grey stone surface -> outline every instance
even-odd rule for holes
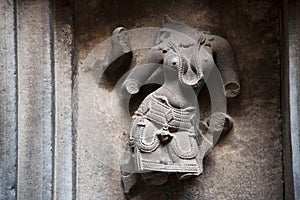
[[[18,176],[17,193],[18,199],[51,199],[53,186],[53,147],[54,121],[53,119],[54,115],[53,111],[54,101],[53,85],[54,81],[53,72],[53,62],[52,58],[53,54],[51,43],[52,39],[50,2],[46,0],[38,1],[18,1],[17,6],[17,14],[18,64]]]
[[[70,4],[58,0],[53,4],[45,0],[33,1],[19,1],[15,6],[15,1],[0,1],[0,11],[1,15],[0,22],[1,47],[0,68],[0,155],[0,199],[72,199],[74,193],[75,175],[74,158],[74,145],[72,113],[72,94],[74,55],[72,25]]]
[[[281,38],[280,42],[281,44],[281,51],[280,55],[281,63],[281,99],[282,121],[282,131],[283,153],[282,151],[283,157],[284,181],[284,199],[288,200],[292,200],[294,196],[293,179],[292,158],[291,147],[290,121],[289,102],[289,61],[288,36],[289,31],[288,28],[288,20],[289,16],[288,5],[288,1],[282,2],[281,13]]]
[[[300,27],[299,25],[300,21],[300,12],[299,14],[300,5],[299,1],[293,1],[289,7],[289,34],[288,38],[289,50],[289,64],[290,62],[289,71],[289,84],[290,90],[289,96],[290,126],[291,136],[292,158],[293,175],[294,189],[294,199],[300,199],[300,98],[299,94],[300,86],[300,67],[299,65],[300,61],[299,57],[300,49],[300,39],[299,35]]]
[[[94,76],[95,72],[91,69],[79,65],[78,72],[78,76],[76,79],[76,92],[78,100],[77,105],[78,109],[75,116],[77,125],[76,127],[77,135],[77,159],[76,174],[84,174],[84,176],[77,176],[76,193],[76,199],[107,199],[108,197],[114,199],[120,199],[124,198],[122,193],[117,192],[122,190],[121,185],[119,180],[121,175],[118,171],[119,165],[119,161],[121,155],[118,151],[118,144],[123,135],[111,134],[114,133],[119,133],[123,128],[114,123],[114,116],[111,112],[111,107],[118,103],[113,101],[114,96],[116,96],[116,93],[106,93],[106,98],[102,98],[101,94],[108,90],[105,88],[98,88],[98,79]],[[85,66],[92,66],[96,61],[92,58],[85,62]],[[120,122],[127,125],[125,116]],[[100,51],[104,51],[110,45],[107,43],[106,48],[99,48]],[[86,155],[89,159],[85,159]]]
[[[17,100],[16,93],[17,77],[16,72],[15,37],[14,5],[15,7],[14,0],[0,1],[0,199],[15,199],[16,195],[16,150],[17,134],[16,130],[17,126],[17,109],[16,104]]]
[[[73,164],[73,158],[75,154],[73,151],[75,147],[73,147],[75,138],[73,136],[72,102],[73,70],[75,67],[73,61],[74,57],[73,40],[72,15],[70,8],[70,5],[64,3],[64,1],[57,0],[54,4],[53,9],[54,17],[53,15],[54,23],[54,56],[55,64],[54,68],[55,80],[55,143],[54,156],[55,160],[54,165],[54,179],[53,198],[58,199],[71,200],[74,196],[73,186],[75,181],[74,172],[75,168]]]
[[[101,61],[110,47],[110,41],[103,42],[103,46],[96,46],[111,35],[112,30],[121,25],[128,29],[151,26],[159,27],[165,14],[191,25],[220,35],[227,39],[233,47],[241,80],[241,96],[229,101],[229,113],[235,120],[234,130],[221,141],[204,161],[204,173],[196,179],[179,182],[172,176],[167,185],[160,187],[147,187],[141,183],[133,195],[133,199],[283,199],[282,151],[280,109],[279,24],[278,1],[261,0],[249,1],[236,0],[222,1],[171,0],[161,1],[104,1],[100,0],[74,1],[76,50],[79,58],[77,82],[72,94],[72,76],[76,71],[72,46],[72,25],[68,9],[58,10],[58,6],[71,7],[67,1],[55,1],[60,3],[53,7],[52,3],[45,0],[30,0],[22,1],[2,0],[0,4],[0,174],[0,199],[30,199],[69,199],[73,198],[82,199],[125,199],[120,181],[119,160],[121,156],[118,152],[122,147],[125,134],[129,127],[128,113],[122,109],[116,92],[105,84],[105,80],[99,83],[98,75],[101,71]],[[132,42],[133,46],[141,44],[146,48],[151,47],[151,34],[146,33]],[[202,91],[199,101],[209,108],[206,104],[207,91]],[[73,144],[75,132],[72,127],[77,122],[77,147]],[[295,50],[299,41],[295,36],[291,49]],[[293,62],[298,62],[296,52],[291,52]],[[142,57],[144,51],[135,51],[134,54]],[[74,161],[75,155],[77,164],[75,177]],[[75,113],[75,119],[72,123],[72,108]],[[297,93],[294,89],[295,100],[297,104]],[[96,47],[90,57],[89,52]],[[78,102],[73,102],[73,94]],[[13,21],[16,16],[19,23]],[[52,27],[55,34],[52,39]],[[295,170],[299,164],[294,163]],[[18,138],[18,149],[15,148]],[[71,147],[76,149],[72,154]]]
[[[120,174],[117,168],[119,160],[118,150],[124,139],[124,132],[128,131],[129,124],[126,120],[129,116],[116,117],[124,112],[119,111],[119,104],[114,101],[117,96],[113,90],[102,85],[98,86],[97,74],[101,69],[101,63],[96,60],[102,60],[109,48],[109,41],[102,47],[96,46],[110,36],[115,27],[121,25],[129,29],[141,27],[160,27],[162,17],[166,14],[194,27],[198,27],[222,36],[227,39],[232,46],[236,59],[241,82],[241,95],[229,101],[229,113],[235,121],[234,130],[221,140],[204,161],[204,173],[199,177],[189,181],[179,182],[173,177],[164,187],[147,187],[141,184],[134,195],[133,199],[283,199],[282,168],[282,153],[280,109],[280,71],[279,48],[279,17],[277,1],[226,1],[226,5],[223,1],[153,1],[145,2],[127,1],[125,5],[122,1],[112,2],[94,1],[87,1],[75,2],[76,47],[79,54],[78,85],[78,112],[77,171],[77,199],[125,199],[119,178]],[[139,43],[145,42],[142,38],[138,38]],[[202,95],[203,99],[207,94],[203,91]]]

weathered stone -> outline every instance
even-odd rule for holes
[[[73,119],[73,107],[72,103],[73,97],[73,76],[75,72],[74,57],[74,49],[73,47],[74,43],[73,39],[72,14],[70,5],[61,0],[56,0],[53,7],[54,19],[54,57],[55,63],[54,67],[55,91],[55,130],[54,169],[53,192],[53,199],[59,199],[72,200],[74,196],[75,182],[74,174],[76,169],[74,165],[75,145],[75,134]]]
[[[225,90],[228,97],[235,97],[239,92],[240,87],[235,68],[236,68],[231,48],[226,40],[218,36],[214,36],[214,43],[207,39],[211,35],[192,28],[185,24],[173,20],[165,15],[164,23],[157,36],[156,43],[149,51],[142,63],[137,64],[129,73],[121,87],[125,91],[120,93],[136,94],[141,86],[145,85],[159,67],[163,68],[164,83],[156,90],[148,93],[134,113],[128,135],[130,148],[129,155],[122,159],[128,160],[121,164],[122,181],[125,193],[129,193],[134,181],[138,181],[135,175],[143,177],[144,181],[156,185],[160,185],[168,181],[168,173],[176,173],[180,180],[186,179],[200,175],[203,170],[203,159],[217,142],[221,134],[226,134],[231,130],[232,126],[231,118],[225,114],[226,107],[225,96]],[[200,114],[197,109],[198,105],[197,96],[205,83],[209,89],[212,105],[212,115],[206,130],[208,134],[199,128],[198,123],[205,124],[205,122],[200,122]],[[112,56],[120,50],[112,46]],[[228,122],[224,130],[225,118]],[[126,65],[121,63],[119,69]],[[112,66],[108,65],[107,70]],[[232,87],[228,88],[229,83]],[[129,171],[126,169],[134,169]]]
[[[6,199],[8,200],[16,198],[16,172],[17,130],[17,89],[17,79],[16,56],[15,52],[16,48],[15,33],[15,23],[14,19],[15,5],[15,1],[9,0],[0,2],[0,68],[0,199]]]
[[[289,29],[287,38],[286,43],[288,43],[289,67],[285,65],[286,69],[284,69],[284,75],[289,77],[289,96],[284,98],[289,100],[288,104],[288,108],[286,111],[289,115],[290,123],[284,124],[290,128],[290,133],[285,134],[290,137],[291,153],[287,156],[292,155],[292,163],[293,181],[294,195],[294,199],[300,199],[300,98],[299,94],[300,86],[300,61],[299,57],[300,49],[300,38],[299,34],[300,28],[299,24],[300,20],[300,15],[299,11],[300,7],[299,1],[294,1],[289,4],[289,10],[288,8],[289,16]],[[290,197],[289,194],[286,196]]]
[[[234,119],[234,130],[220,141],[204,161],[205,171],[200,177],[186,182],[178,182],[176,177],[171,176],[168,184],[158,187],[139,185],[132,199],[283,199],[292,199],[295,191],[295,198],[299,197],[298,174],[288,170],[293,167],[296,173],[299,168],[297,153],[299,149],[298,109],[299,99],[296,92],[299,87],[298,53],[299,4],[293,1],[287,6],[287,1],[283,1],[286,18],[282,17],[287,39],[283,43],[282,59],[279,61],[279,7],[282,2],[265,0],[259,1],[211,1],[183,0],[167,1],[148,1],[138,2],[134,0],[120,1],[73,1],[74,7],[67,1],[26,0],[22,1],[2,0],[0,4],[0,160],[0,199],[50,199],[69,199],[73,198],[84,199],[125,199],[119,178],[120,174],[118,168],[121,155],[115,153],[124,148],[120,141],[127,139],[123,131],[130,127],[128,119],[129,113],[124,114],[121,103],[113,100],[120,96],[104,86],[105,80],[99,83],[99,75],[107,49],[111,47],[111,40],[102,45],[102,51],[97,48],[87,66],[84,61],[93,48],[111,35],[111,31],[120,25],[128,28],[129,36],[131,28],[160,26],[163,15],[167,14],[201,30],[211,30],[212,34],[219,34],[228,40],[234,51],[243,90],[240,96],[229,100],[229,113]],[[151,41],[152,33],[140,32],[141,38],[132,41],[134,57],[142,57],[155,41]],[[205,104],[209,95],[205,87],[199,98],[204,113],[201,118],[209,116],[210,103]],[[76,83],[72,83],[72,75],[76,74],[76,51],[78,55],[78,75]],[[150,91],[157,89],[157,85],[140,88],[143,95]],[[66,7],[74,9],[74,30],[69,11]],[[130,101],[139,105],[141,96],[134,96]],[[282,169],[282,134],[284,141],[284,165]],[[145,50],[134,49],[142,40]],[[78,134],[77,146],[73,143],[76,130]],[[282,64],[283,75],[281,77],[279,64]],[[208,37],[208,41],[214,42],[215,37]],[[76,42],[71,35],[75,29]],[[71,109],[75,115],[72,123]],[[280,107],[280,95],[284,98]],[[281,116],[287,117],[281,124]],[[157,77],[153,75],[152,79],[156,83]],[[136,109],[136,105],[131,108],[131,113]],[[133,66],[140,60],[133,60]],[[76,43],[76,49],[71,48]],[[290,63],[286,62],[290,56]]]
[[[45,0],[38,1],[17,1],[17,32],[18,44],[17,49],[18,57],[18,164],[17,195],[19,199],[51,199],[53,186],[53,146],[54,124],[54,76],[53,78],[54,64],[52,59],[53,53],[52,43],[51,18],[50,2]]]
[[[146,187],[141,184],[134,195],[134,199],[279,199],[283,197],[281,152],[280,107],[280,92],[279,37],[279,24],[278,1],[229,1],[225,3],[221,1],[178,1],[157,1],[141,2],[131,1],[124,3],[120,1],[116,4],[91,1],[87,5],[85,1],[75,3],[76,46],[79,54],[79,75],[78,79],[79,87],[78,95],[79,101],[78,130],[77,167],[77,198],[98,199],[123,199],[122,190],[119,179],[119,171],[109,167],[100,157],[111,153],[110,159],[114,162],[113,166],[118,163],[119,156],[114,154],[115,149],[105,150],[108,146],[95,139],[93,141],[80,138],[86,133],[92,138],[100,138],[108,142],[106,133],[110,133],[110,142],[116,146],[124,138],[123,131],[128,129],[130,123],[118,118],[111,111],[113,107],[118,112],[117,103],[110,103],[118,96],[103,88],[97,89],[98,85],[90,84],[97,70],[92,68],[93,62],[89,65],[82,63],[94,47],[111,35],[111,31],[119,25],[125,26],[128,30],[139,27],[159,27],[161,23],[161,18],[166,14],[194,27],[198,27],[202,30],[208,30],[222,36],[228,40],[234,51],[243,90],[239,97],[229,100],[228,112],[234,120],[234,130],[222,139],[204,161],[205,165],[204,174],[190,182],[179,182],[172,178],[164,187]],[[95,112],[92,108],[86,109],[91,104],[87,105],[83,102],[90,102],[89,92],[94,91],[98,100],[94,104],[99,104],[96,114],[90,114]],[[103,60],[106,53],[98,49],[93,51],[99,54],[92,59]],[[204,102],[207,91],[200,92],[201,98],[198,100]],[[108,49],[110,42],[101,47]],[[94,126],[99,132],[94,131],[90,126]],[[209,110],[210,105],[201,107]],[[141,43],[145,38],[135,41]],[[129,125],[117,127],[122,123]],[[98,152],[105,151],[105,155]],[[142,52],[133,52],[137,54]]]

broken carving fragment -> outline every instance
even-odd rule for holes
[[[160,185],[166,182],[170,173],[175,173],[180,180],[198,176],[203,172],[203,159],[211,150],[222,134],[229,132],[233,124],[231,117],[218,108],[220,102],[238,95],[240,88],[233,53],[229,44],[224,38],[192,28],[184,24],[165,17],[163,25],[157,36],[155,44],[148,52],[144,58],[141,67],[136,66],[128,75],[122,85],[123,92],[132,95],[137,94],[143,84],[154,74],[158,67],[162,67],[164,82],[159,88],[149,93],[142,101],[132,116],[131,127],[128,127],[128,143],[129,153],[124,158],[121,167],[122,177],[125,193],[129,193],[131,189],[137,182],[139,175],[147,184]],[[117,28],[113,34],[121,35],[112,40],[111,60],[107,67],[108,76],[112,76],[116,70],[128,68],[133,56],[128,35],[125,28]],[[216,100],[210,118],[206,121],[201,120],[197,96],[205,83],[208,87],[212,98]],[[219,79],[213,76],[218,72],[220,75]],[[117,61],[113,57],[118,57]]]

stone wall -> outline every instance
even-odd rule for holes
[[[105,55],[105,48],[100,48],[98,44],[110,37],[115,27],[122,25],[129,30],[142,27],[159,27],[162,23],[163,16],[167,14],[174,19],[203,30],[208,30],[227,39],[233,48],[241,81],[241,93],[237,98],[228,100],[228,113],[235,119],[234,130],[224,138],[204,160],[204,173],[199,177],[189,181],[179,182],[173,176],[168,184],[162,187],[147,187],[143,185],[136,193],[133,199],[277,199],[283,199],[282,170],[282,142],[280,114],[280,95],[279,8],[277,1],[225,1],[178,1],[143,1],[139,2],[123,1],[92,1],[75,3],[75,28],[76,48],[78,55],[78,98],[79,102],[78,123],[77,168],[77,194],[80,199],[124,199],[120,182],[120,171],[116,168],[119,156],[105,148],[99,148],[104,145],[100,140],[113,142],[115,149],[120,146],[126,126],[117,124],[123,123],[130,127],[128,122],[119,120],[114,116],[115,104],[110,103],[116,96],[113,91],[98,86],[97,77],[96,81],[92,77],[100,67],[95,60],[101,60]],[[94,96],[99,99],[86,105],[87,99]],[[138,38],[131,43],[146,43],[144,38]],[[107,155],[116,162],[110,162],[100,157]],[[103,109],[97,107],[98,103],[100,107],[106,105]]]
[[[124,111],[118,99],[118,93],[100,78],[102,62],[110,48],[110,40],[107,40],[116,26],[124,26],[129,30],[146,27],[160,27],[164,14],[193,27],[210,31],[227,39],[233,48],[241,83],[241,94],[236,98],[228,100],[228,112],[235,120],[233,130],[220,141],[204,161],[204,173],[197,178],[180,182],[173,175],[167,184],[161,187],[152,187],[141,184],[132,195],[133,199],[293,199],[292,183],[297,184],[299,160],[296,156],[299,149],[299,129],[297,121],[299,112],[299,98],[296,91],[299,87],[298,50],[299,37],[295,23],[300,17],[293,12],[299,5],[287,7],[287,2],[281,5],[278,1],[266,0],[245,1],[237,0],[220,1],[176,0],[155,1],[111,0],[70,1],[58,0],[27,0],[21,1],[8,0],[0,2],[0,189],[0,199],[126,199],[121,185],[119,168],[120,158],[119,150],[122,150],[129,125],[129,114]],[[142,37],[133,37],[132,41],[133,45],[144,44],[145,49],[149,47],[149,36],[146,32]],[[201,94],[200,102],[206,104],[208,93],[205,89]],[[284,26],[280,33],[280,26],[287,23],[286,19],[292,22],[289,27]],[[143,51],[134,51],[135,56],[143,55]],[[282,8],[288,9],[291,13],[281,13]],[[295,195],[299,195],[299,189],[295,188]],[[288,167],[294,168],[294,175]],[[292,158],[290,152],[295,152]],[[280,19],[286,22],[281,24]]]

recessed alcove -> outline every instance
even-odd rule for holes
[[[179,182],[172,176],[166,185],[161,187],[154,187],[140,186],[135,193],[133,199],[279,199],[283,198],[283,191],[282,179],[283,175],[282,154],[283,148],[282,143],[280,97],[280,12],[280,6],[277,1],[211,1],[197,1],[169,0],[165,1],[88,1],[74,2],[75,47],[78,55],[78,98],[80,103],[81,95],[86,97],[89,78],[85,78],[87,69],[84,63],[98,45],[111,36],[114,29],[119,26],[123,26],[129,30],[138,28],[151,27],[161,27],[164,15],[168,15],[177,21],[181,21],[195,28],[208,31],[226,38],[233,48],[241,84],[241,92],[239,96],[228,100],[228,112],[234,120],[234,129],[222,139],[204,161],[204,173],[195,179]],[[120,199],[124,198],[120,180],[120,173],[114,164],[96,159],[101,155],[113,158],[114,154],[109,155],[97,152],[98,148],[93,150],[93,146],[102,145],[96,140],[103,140],[100,131],[111,131],[103,135],[110,138],[116,146],[124,139],[123,134],[113,123],[120,123],[125,132],[130,128],[123,125],[129,121],[113,121],[117,118],[109,119],[115,105],[102,105],[112,101],[103,99],[115,99],[111,91],[103,89],[95,92],[99,94],[98,103],[106,109],[100,109],[97,120],[90,124],[84,124],[85,120],[81,121],[80,117],[85,118],[85,112],[81,115],[81,108],[79,103],[78,124],[82,128],[78,130],[78,137],[91,128],[83,128],[97,124],[95,134],[91,134],[91,139],[78,139],[77,152],[77,197],[96,199],[100,198]],[[144,43],[143,39],[135,38],[135,42]],[[207,96],[207,92],[203,91],[200,95]],[[99,59],[103,59],[104,55],[99,55]],[[200,96],[200,102],[205,103]]]

